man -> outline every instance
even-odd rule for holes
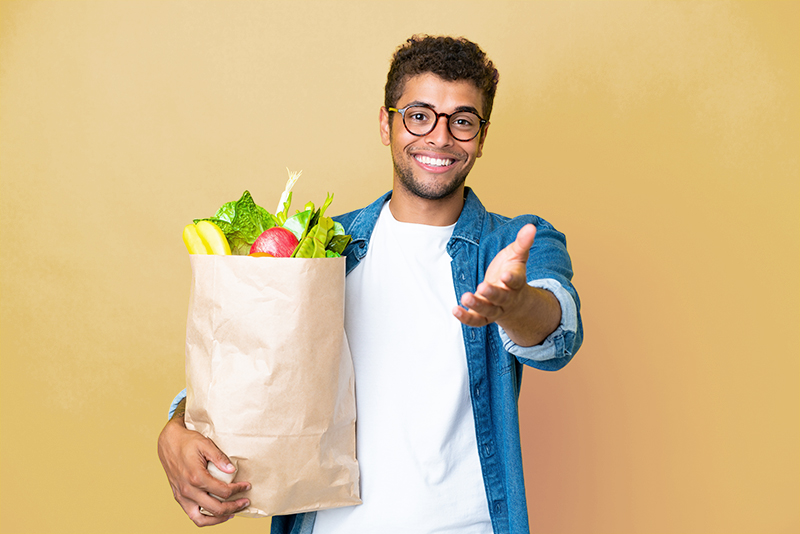
[[[532,214],[511,219],[487,212],[464,181],[483,149],[498,78],[496,69],[475,43],[447,37],[414,37],[394,55],[386,86],[385,105],[380,112],[381,141],[391,149],[394,166],[392,191],[364,209],[338,217],[352,238],[347,254],[346,329],[354,361],[358,417],[357,454],[361,471],[361,505],[273,519],[273,533],[379,533],[457,532],[474,533],[529,532],[522,473],[517,404],[523,364],[551,371],[565,366],[583,341],[578,297],[570,281],[572,273],[563,235]],[[208,440],[184,427],[181,403],[159,438],[159,453],[177,501],[197,525],[217,524],[248,505],[247,498],[220,504],[208,492],[225,497],[250,488],[246,480],[226,485],[210,477],[204,468],[207,460],[230,472],[227,458]],[[215,515],[209,518],[198,513],[201,505]]]

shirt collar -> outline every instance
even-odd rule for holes
[[[486,211],[475,193],[469,187],[465,187],[465,202],[449,243],[453,244],[457,240],[462,240],[475,245],[479,245],[481,232],[486,214]]]
[[[451,245],[460,240],[476,245],[480,242],[481,231],[486,214],[485,209],[476,195],[469,187],[465,187],[465,202],[450,240]],[[368,241],[377,221],[384,203],[391,198],[392,191],[389,191],[361,211],[351,225],[351,237],[353,242]]]

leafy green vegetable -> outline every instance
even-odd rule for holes
[[[344,250],[349,243],[351,239],[351,235],[334,235],[330,241],[327,246],[327,250],[340,256],[344,251]]]
[[[313,210],[306,210],[297,213],[286,220],[282,226],[293,233],[299,242],[307,232],[308,226],[313,214]]]
[[[341,224],[323,215],[333,200],[333,195],[328,193],[324,204],[315,210],[314,202],[308,202],[302,211],[298,211],[295,215],[288,217],[292,195],[290,189],[300,173],[290,173],[290,179],[279,203],[280,211],[274,216],[255,203],[249,191],[245,191],[239,200],[223,204],[212,217],[204,219],[195,219],[195,223],[203,220],[212,222],[220,228],[230,244],[232,254],[247,255],[256,239],[265,231],[275,226],[283,227],[293,233],[298,240],[298,244],[291,257],[313,258],[338,257],[342,255],[351,238],[345,231]]]
[[[220,227],[231,247],[232,254],[247,255],[253,243],[265,230],[278,225],[277,219],[265,209],[255,203],[249,191],[245,191],[238,201],[229,202],[220,207],[213,217],[205,219],[195,219],[195,223],[201,220],[208,220]]]
[[[329,239],[329,235],[333,238],[333,228],[334,224],[332,219],[327,217],[322,217],[316,225],[309,231],[307,236],[299,243],[292,256],[302,258],[327,258],[326,249]]]
[[[330,217],[320,217],[318,223],[314,225],[304,238],[300,242],[291,257],[310,258],[341,257],[352,236],[344,234],[344,229],[340,223],[334,222]]]
[[[331,203],[333,199],[333,194],[329,193],[327,193],[326,200],[320,208],[320,212],[318,216],[323,217],[327,208],[328,208]]]

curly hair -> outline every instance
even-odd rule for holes
[[[405,82],[411,77],[422,74],[432,73],[447,81],[470,80],[483,94],[483,112],[487,121],[490,116],[499,78],[499,73],[492,62],[478,45],[462,37],[456,38],[445,36],[414,35],[398,48],[393,56],[385,88],[385,107],[395,107],[404,90]]]

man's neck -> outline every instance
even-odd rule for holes
[[[463,186],[452,195],[444,199],[434,200],[425,199],[412,194],[402,188],[394,187],[389,207],[395,219],[401,222],[438,226],[448,226],[453,224],[458,220],[464,205],[464,191]]]

